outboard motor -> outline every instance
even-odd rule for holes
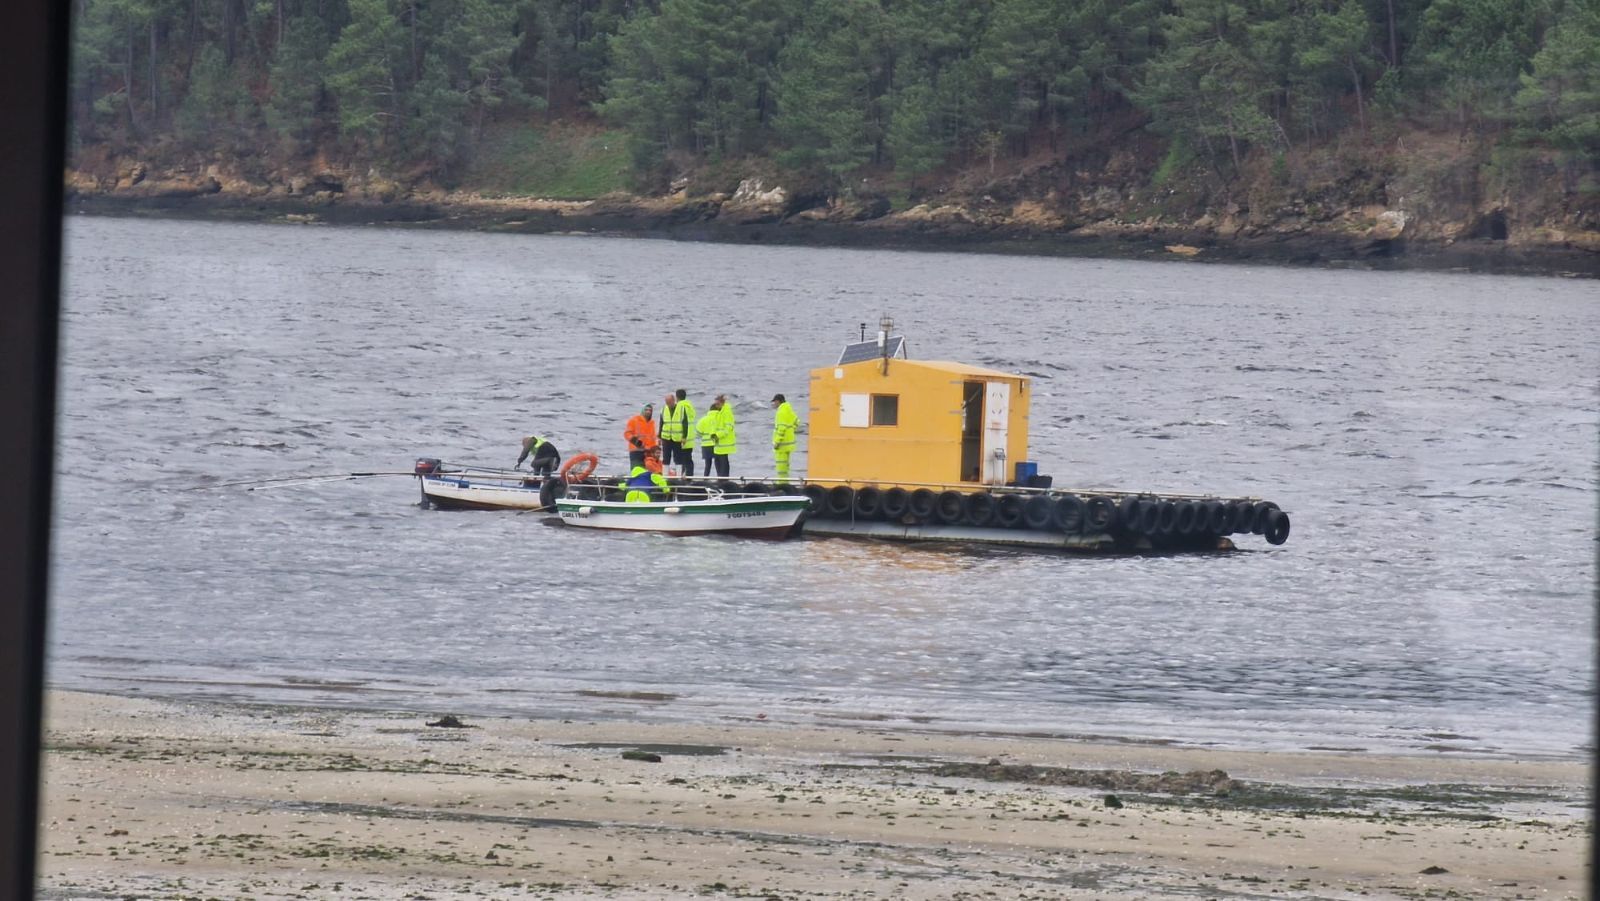
[[[415,463],[414,471],[417,476],[424,476],[436,474],[440,467],[440,460],[436,458],[418,458]]]

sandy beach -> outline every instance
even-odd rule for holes
[[[48,694],[39,891],[40,898],[912,898],[1581,898],[1587,885],[1588,767],[1582,763],[1336,752],[1239,752],[1132,742],[1092,742],[890,729],[871,722],[817,729],[744,718],[708,725],[460,717],[459,722],[411,714],[133,698],[55,691]]]

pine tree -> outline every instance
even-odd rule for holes
[[[1453,114],[1460,127],[1494,128],[1511,118],[1513,98],[1521,86],[1520,77],[1529,72],[1546,25],[1554,18],[1554,0],[1433,0],[1424,14],[1414,53],[1415,59],[1408,85]]]
[[[1162,32],[1166,46],[1150,60],[1136,94],[1139,104],[1150,111],[1156,128],[1177,140],[1202,150],[1214,165],[1225,153],[1235,172],[1242,168],[1244,156],[1250,145],[1275,142],[1282,133],[1267,111],[1278,86],[1258,54],[1264,39],[1259,32],[1260,22],[1245,5],[1229,0],[1178,0],[1175,13],[1162,18]],[[1253,42],[1251,32],[1252,26],[1259,30]]]
[[[782,0],[663,0],[658,14],[640,16],[623,25],[612,45],[612,68],[599,109],[610,120],[627,127],[634,139],[635,158],[647,165],[658,162],[668,150],[683,149],[714,156],[739,155],[757,150],[767,140],[774,106],[772,94],[773,72],[790,20],[790,6]]]
[[[931,171],[942,163],[949,149],[939,126],[939,118],[933,89],[926,83],[914,81],[893,96],[887,140],[887,148],[897,174],[908,179],[914,187],[918,177]]]
[[[233,125],[242,108],[250,102],[232,66],[227,63],[221,48],[216,45],[207,45],[191,72],[187,94],[180,106],[176,118],[178,135],[190,146],[201,148],[232,148],[237,139]]]
[[[1515,103],[1521,119],[1531,136],[1564,152],[1569,179],[1585,167],[1600,166],[1600,7],[1585,0],[1568,0],[1545,37],[1544,44],[1531,60],[1531,71],[1522,75]],[[1600,186],[1591,185],[1590,190],[1600,193]]]
[[[401,25],[385,0],[349,0],[350,20],[330,50],[327,59],[327,85],[338,101],[340,130],[343,134],[374,145],[379,143],[396,115],[398,96],[396,66],[406,62]]]
[[[267,123],[290,151],[303,151],[308,149],[316,131],[318,113],[324,90],[324,59],[329,48],[325,23],[312,14],[302,14],[287,21],[268,73],[268,81],[272,92],[265,105],[264,112]]]
[[[773,129],[782,147],[777,159],[787,166],[825,175],[837,182],[872,159],[880,134],[878,105],[872,89],[875,78],[881,84],[888,24],[875,0],[821,0],[812,7],[797,37],[792,38],[777,59]]]

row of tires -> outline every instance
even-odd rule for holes
[[[806,485],[802,492],[811,500],[811,514],[822,518],[970,526],[984,528],[1014,528],[1070,534],[1121,534],[1165,541],[1245,534],[1263,535],[1271,545],[1286,542],[1290,528],[1289,516],[1271,502],[1240,500],[1174,500],[1149,495],[1115,498],[1099,495],[1084,497],[1069,493],[1034,494],[943,491],[920,489]]]

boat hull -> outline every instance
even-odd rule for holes
[[[535,478],[522,481],[483,481],[449,475],[419,477],[423,499],[428,504],[441,509],[492,510],[544,510],[540,497],[540,482]]]
[[[702,501],[634,503],[563,498],[555,503],[562,524],[582,528],[623,531],[639,531],[681,535],[723,534],[783,540],[795,533],[809,501],[803,496],[732,498]]]

